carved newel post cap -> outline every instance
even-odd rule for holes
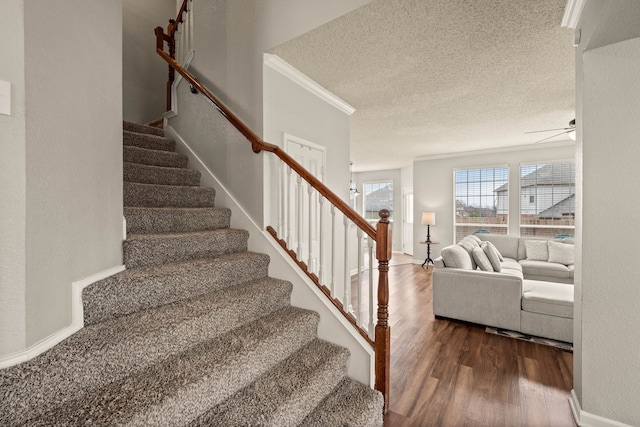
[[[390,215],[390,211],[387,209],[382,209],[379,211],[379,215],[381,219],[381,222],[388,222],[388,219]]]

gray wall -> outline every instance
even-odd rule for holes
[[[0,119],[9,124],[8,133],[3,125],[3,162],[10,155],[12,175],[4,176],[7,172],[2,168],[9,199],[16,203],[11,212],[2,209],[1,227],[12,230],[2,238],[2,297],[0,311],[17,329],[6,341],[3,327],[1,355],[23,350],[71,324],[71,282],[121,264],[122,208],[122,138],[121,134],[122,98],[121,1],[108,0],[90,3],[80,0],[57,2],[33,0],[28,2],[11,1],[8,15],[3,8],[3,18],[12,22],[8,27],[2,26],[3,35],[7,31],[12,41],[24,30],[24,43],[11,47],[17,61],[9,67],[4,60],[0,68],[1,79],[13,79],[15,115]],[[5,131],[12,147],[4,143]],[[24,81],[18,75],[23,67]]]
[[[263,133],[263,53],[274,47],[370,1],[366,0],[334,0],[319,2],[311,0],[282,0],[263,2],[252,0],[213,0],[194,4],[194,46],[195,54],[190,70],[204,83],[237,115],[260,137]],[[203,161],[207,164],[257,223],[263,224],[263,197],[261,184],[264,174],[263,160],[261,156],[252,155],[246,145],[240,148],[228,147],[222,135],[208,134],[207,150],[223,157],[217,160],[203,156]],[[208,120],[214,111],[211,107],[201,110],[193,110],[194,119],[191,126],[198,126]],[[176,118],[169,123],[180,135],[197,134],[204,132],[197,129],[184,129]]]
[[[510,151],[498,150],[494,151],[470,153],[464,156],[439,157],[414,161],[413,172],[414,204],[414,260],[424,259],[426,255],[426,246],[417,243],[424,240],[426,233],[426,226],[421,225],[422,211],[436,211],[436,225],[431,228],[431,240],[439,242],[439,245],[432,245],[431,252],[433,260],[440,255],[440,250],[454,241],[454,196],[453,173],[455,169],[501,166],[509,165],[509,197],[510,205],[508,230],[510,234],[519,235],[519,169],[521,163],[550,161],[557,160],[573,160],[575,156],[575,148],[574,144],[558,147],[542,144],[533,148]]]
[[[0,15],[0,51],[5,59],[0,62],[0,80],[12,82],[11,116],[0,115],[0,200],[0,269],[0,356],[23,350],[26,345],[26,315],[25,296],[26,274],[25,270],[26,220],[26,193],[25,112],[24,33],[23,0],[8,0],[3,3]]]
[[[176,17],[176,0],[124,0],[122,12],[122,35],[123,115],[126,120],[143,123],[159,118],[166,109],[166,84],[168,76],[166,62],[157,55],[154,30],[158,25],[166,30],[169,19]]]
[[[640,112],[640,83],[637,77],[640,66],[640,29],[636,23],[640,14],[640,2],[625,1],[588,2],[581,20],[582,38],[577,54],[577,84],[579,115],[578,139],[581,157],[583,178],[580,185],[582,220],[580,224],[582,239],[582,257],[577,266],[576,300],[582,303],[576,306],[576,336],[580,337],[581,346],[574,356],[574,387],[583,411],[630,425],[640,425],[640,415],[638,383],[640,376],[640,335],[636,332],[640,320],[637,260],[634,253],[625,243],[640,240],[640,229],[635,224],[640,207],[640,174],[638,170],[640,123],[637,119]]]

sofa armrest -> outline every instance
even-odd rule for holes
[[[522,279],[516,276],[492,272],[488,272],[477,270],[468,270],[453,268],[439,268],[433,270],[433,311],[434,315],[440,316],[517,331],[520,330],[520,318],[522,291]]]

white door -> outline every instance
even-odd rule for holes
[[[403,252],[409,255],[413,255],[413,187],[403,189]]]
[[[300,179],[286,167],[283,171],[283,176],[286,183],[285,190],[285,198],[288,202],[288,206],[284,207],[285,214],[289,225],[287,244],[289,248],[295,251],[299,260],[306,263],[309,271],[319,273],[318,257],[320,248],[319,239],[319,194],[314,190],[310,191],[310,187],[304,180]],[[326,148],[306,140],[284,133],[285,151],[320,181],[324,183]]]

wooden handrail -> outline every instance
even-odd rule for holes
[[[374,240],[376,240],[376,232],[375,228],[325,185],[308,171],[287,153],[278,146],[264,141],[249,128],[235,115],[214,95],[205,87],[190,73],[181,66],[162,49],[157,47],[157,53],[193,87],[210,100],[219,112],[251,143],[252,149],[255,153],[265,151],[273,153],[292,169],[346,216]],[[162,27],[157,27],[155,31],[158,43],[162,43],[165,38]]]
[[[157,27],[155,31],[157,53],[170,65],[170,80],[168,84],[167,109],[170,109],[170,89],[173,82],[173,70],[177,71],[192,87],[206,97],[227,120],[250,142],[253,152],[258,153],[264,151],[273,153],[358,227],[376,242],[376,257],[379,263],[377,320],[373,342],[361,329],[352,315],[344,310],[326,287],[322,285],[314,274],[309,272],[305,263],[298,260],[296,254],[287,248],[286,243],[278,237],[274,229],[268,226],[268,231],[299,266],[354,326],[367,342],[373,344],[375,352],[375,389],[382,393],[384,400],[384,413],[388,411],[390,385],[390,326],[388,320],[388,307],[389,295],[388,272],[392,249],[392,242],[389,217],[390,213],[387,209],[380,210],[380,220],[375,228],[325,185],[302,166],[279,146],[265,142],[247,126],[190,73],[175,60],[175,41],[171,36],[164,34],[162,27]],[[168,42],[170,53],[164,50],[164,41]],[[175,21],[175,26],[170,26],[174,33],[179,22]],[[187,0],[182,4],[186,11]],[[180,15],[184,12],[181,7]]]

